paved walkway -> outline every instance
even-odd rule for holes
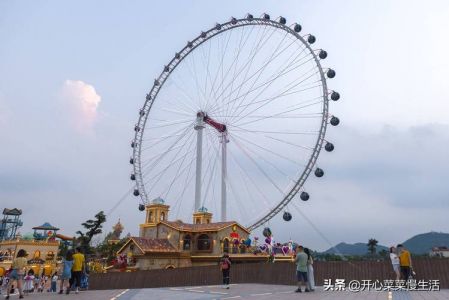
[[[127,300],[158,299],[162,300],[169,299],[183,300],[204,299],[234,299],[238,300],[245,299],[270,299],[302,299],[346,300],[361,299],[372,300],[411,300],[424,299],[445,300],[449,299],[449,290],[436,291],[432,292],[408,292],[404,291],[398,292],[377,292],[373,291],[353,293],[354,292],[335,292],[325,291],[319,286],[315,292],[309,293],[294,293],[296,287],[292,286],[269,285],[255,284],[238,284],[231,285],[230,289],[222,289],[221,286],[205,286],[189,287],[122,290],[89,291],[81,292],[78,294],[62,295],[47,293],[31,294],[25,297],[25,299],[45,299],[102,300]],[[12,295],[10,299],[18,299],[18,295]]]

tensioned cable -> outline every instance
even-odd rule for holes
[[[256,90],[261,87],[262,87],[271,82],[286,74],[287,74],[293,70],[285,71],[285,70],[291,66],[299,61],[293,61],[285,67],[280,72],[276,74],[279,70],[279,68],[275,73],[270,79],[263,83],[256,88],[252,90]],[[242,95],[232,99],[225,103],[228,104],[234,102],[241,97],[243,97],[247,94],[244,94]],[[244,82],[240,84],[243,85],[245,84],[245,80]],[[308,48],[304,48],[302,52]],[[258,73],[257,72],[252,75],[253,76]],[[231,95],[233,91],[229,93]],[[307,54],[304,58],[308,56]],[[238,88],[241,86],[237,87]]]
[[[243,105],[242,101],[241,104],[236,107],[231,113],[237,113],[238,108],[243,107],[245,108],[239,112],[241,114],[245,111],[247,107],[251,106],[258,97],[264,92],[278,79],[287,74],[289,73],[287,72],[282,73],[284,74],[279,74],[274,78],[267,81],[255,88],[247,92],[245,96],[255,91],[261,87],[263,87],[263,88],[257,95],[253,97],[249,104]],[[272,95],[273,99],[277,99],[286,94],[286,92],[287,92],[293,88],[298,86],[307,81],[310,77],[308,77],[303,80],[299,81],[299,83],[291,88],[289,88],[285,91],[282,93],[280,93],[279,89],[276,93],[277,96],[273,96]],[[284,86],[282,89],[286,88],[293,83],[294,83],[301,79],[301,77],[297,78],[292,82]],[[309,71],[313,71],[315,69],[313,68],[301,75],[302,76],[303,76],[307,75]],[[304,63],[308,63],[311,59],[309,59],[309,60]],[[315,75],[317,73],[313,73],[311,76]],[[255,103],[257,103],[262,101],[258,101]],[[269,100],[270,98],[266,99]],[[270,100],[268,103],[271,102]]]
[[[282,43],[288,35],[288,32],[286,32],[282,39],[278,44],[276,48],[268,59],[268,61],[261,66],[254,74],[258,74],[256,78],[253,82],[250,88],[251,89],[252,89],[259,79],[260,77],[266,69],[269,64],[277,58],[280,54],[291,46],[294,42],[291,43],[286,47],[278,53],[279,48],[281,47]],[[245,78],[243,81],[245,85],[248,82],[251,77],[249,78]],[[237,98],[240,93],[242,87],[241,85],[237,93]],[[228,105],[225,113],[229,113],[229,105]],[[241,101],[242,102],[244,101],[247,95],[248,94],[246,94]],[[225,101],[226,97],[222,100]],[[249,67],[248,70],[250,69]]]
[[[157,166],[170,151],[174,146],[184,138],[188,135],[184,135],[186,136],[181,136],[180,138],[176,140],[174,144],[173,143],[165,153],[161,154],[160,158],[153,163],[152,165],[147,167],[147,169],[151,169],[150,170]],[[143,174],[143,177],[146,177],[147,174]],[[188,132],[186,131],[190,128],[188,128],[184,131]],[[185,139],[187,140],[183,143],[186,143],[188,139]],[[144,173],[143,171],[142,173]]]
[[[245,31],[245,27],[241,27],[241,34],[238,47],[234,52],[234,56],[233,54],[234,59],[230,65],[222,79],[222,81],[226,80],[227,77],[229,73],[234,65],[234,69],[233,74],[231,78],[235,78],[236,72],[237,71],[238,61],[240,57],[242,47],[242,43]],[[256,26],[251,26],[251,28],[247,34],[245,40],[244,44],[243,42],[243,47],[245,46],[251,34],[255,27]],[[234,79],[231,82],[231,90],[234,83]],[[206,110],[209,111],[211,107],[206,107]],[[212,90],[209,94],[209,98],[211,96]],[[215,82],[214,83],[212,89],[214,88]],[[214,95],[216,95],[216,93],[214,90]],[[222,64],[223,60],[221,63]]]
[[[291,159],[287,157],[277,153],[271,150],[259,145],[256,143],[250,141],[235,133],[232,133],[233,137],[237,137],[237,138],[242,140],[270,153],[281,158],[297,165],[299,165],[304,167],[306,166],[302,163],[300,163]]]
[[[253,195],[254,194],[249,191],[247,181],[245,180],[245,176],[249,179],[250,183],[254,186],[255,190],[256,191],[260,194],[261,198],[265,201],[265,204],[269,207],[271,207],[270,200],[266,197],[265,193],[262,192],[259,187],[254,181],[253,179],[241,165],[235,157],[232,151],[228,151],[229,156],[231,159],[231,161],[233,161],[240,171],[241,176],[242,178],[245,182],[245,186],[249,196],[251,197],[254,203],[258,203],[254,200]]]

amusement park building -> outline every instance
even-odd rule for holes
[[[33,228],[35,232],[32,238],[28,237],[22,237],[19,233],[15,235],[13,239],[5,240],[0,243],[0,275],[10,268],[12,261],[16,256],[18,251],[22,249],[26,251],[28,263],[28,269],[33,269],[36,274],[41,274],[50,275],[56,269],[57,261],[57,256],[60,243],[56,239],[59,228],[54,227],[48,223],[43,223],[45,224]]]
[[[193,214],[193,223],[189,224],[181,221],[168,221],[169,206],[165,204],[163,200],[159,198],[146,205],[146,216],[145,223],[141,224],[139,237],[130,237],[119,251],[117,255],[124,255],[128,257],[128,261],[134,261],[132,268],[141,270],[186,267],[195,266],[217,264],[224,252],[230,253],[232,260],[261,260],[266,258],[246,253],[246,247],[244,243],[248,238],[250,233],[246,228],[234,221],[224,222],[212,222],[212,215],[203,207]]]

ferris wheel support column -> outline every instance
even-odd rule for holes
[[[227,205],[226,192],[227,170],[227,146],[226,146],[229,141],[227,137],[227,132],[225,131],[221,133],[222,153],[222,173],[221,194],[221,222],[225,222],[227,218]]]
[[[201,111],[197,115],[197,121],[194,128],[197,132],[197,145],[196,168],[196,174],[195,197],[195,203],[194,212],[198,211],[200,207],[201,201],[201,195],[202,161],[202,144],[204,124],[204,115]]]

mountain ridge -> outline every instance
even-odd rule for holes
[[[426,233],[418,234],[406,240],[401,243],[413,254],[428,254],[432,247],[443,246],[449,247],[449,233],[437,232],[432,231]],[[320,253],[327,254],[359,255],[368,254],[368,248],[367,243],[355,243],[351,244],[349,243],[341,242],[336,245]],[[389,251],[389,247],[379,244],[378,244],[376,248],[376,252],[378,253],[383,250]]]

